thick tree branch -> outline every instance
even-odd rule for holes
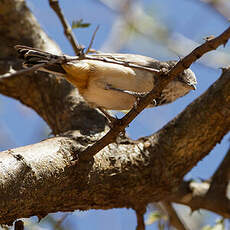
[[[26,105],[32,108],[45,120],[52,130],[54,134],[62,133],[69,130],[74,129],[81,130],[82,133],[88,134],[103,131],[105,126],[105,118],[95,110],[88,107],[79,95],[77,90],[71,85],[63,79],[54,77],[38,72],[31,75],[25,75],[23,74],[19,76],[15,72],[14,76],[2,78],[0,80],[0,93],[17,99]]]
[[[47,123],[50,127],[54,134],[61,133],[73,129],[77,129],[86,134],[90,134],[103,131],[105,126],[105,121],[104,117],[94,110],[89,108],[83,101],[78,92],[72,85],[63,79],[40,72],[25,75],[23,74],[19,76],[15,73],[11,74],[11,68],[17,69],[21,69],[21,62],[19,62],[14,46],[18,44],[28,45],[58,54],[61,54],[60,50],[57,46],[43,31],[29,10],[26,6],[24,1],[14,0],[9,0],[6,5],[5,2],[0,2],[1,19],[0,34],[0,74],[3,73],[5,78],[0,80],[0,93],[16,99],[35,110]],[[6,77],[10,75],[12,77]]]
[[[96,142],[100,135],[96,135],[90,139],[83,135],[78,131],[71,133],[74,138],[62,137],[52,138],[37,144],[6,151],[1,153],[0,182],[0,223],[9,223],[20,217],[28,217],[32,215],[43,216],[50,212],[94,209],[105,209],[123,207],[143,207],[149,203],[163,200],[175,191],[186,173],[201,159],[208,154],[215,144],[220,141],[230,128],[230,71],[226,70],[215,84],[176,118],[154,135],[141,139],[135,143],[128,140],[122,140],[115,144],[111,144],[101,151],[89,162],[78,160],[73,162],[92,141]],[[210,210],[220,212],[213,202],[211,207],[203,205]]]
[[[183,182],[180,186],[177,192],[170,197],[169,200],[187,205],[193,210],[202,208],[210,210],[215,212],[221,215],[226,218],[230,218],[230,202],[227,196],[227,188],[229,181],[229,174],[230,154],[230,150],[229,150],[218,168],[211,179],[211,183],[207,181],[208,182],[197,183],[199,182]]]
[[[207,197],[208,196],[213,196],[226,197],[227,189],[228,184],[230,180],[230,166],[229,168],[230,162],[230,149],[229,149],[225,156],[223,160],[214,174],[212,178],[212,182],[208,191]]]
[[[170,196],[169,196],[167,200],[173,202],[186,205],[190,207],[192,211],[198,210],[200,209],[204,209],[215,212],[216,213],[224,217],[225,218],[230,218],[230,203],[229,199],[226,198],[226,196],[220,196],[217,194],[211,194],[213,195],[208,194],[208,191],[210,187],[210,183],[209,182],[205,182],[199,183],[200,182],[183,181],[176,192]]]
[[[210,178],[211,183],[207,181],[208,182],[197,183],[199,182],[183,182],[178,189],[178,191],[169,198],[169,200],[180,203],[190,206],[192,210],[203,208],[213,211],[221,215],[226,218],[230,218],[230,202],[227,196],[227,187],[229,182],[230,176],[229,172],[230,156],[230,148],[226,154],[226,155],[216,171],[211,179]]]
[[[41,28],[32,14],[27,7],[24,1],[14,0],[8,0],[6,5],[5,1],[0,1],[0,9],[1,13],[0,20],[1,18],[0,35],[0,51],[0,73],[8,72],[10,66],[18,67],[16,60],[16,53],[13,47],[19,43],[34,47],[40,48],[55,53],[60,54],[60,51],[58,47],[45,33]]]
[[[103,134],[105,122],[103,117],[95,111],[90,109],[82,102],[75,89],[64,80],[41,74],[34,74],[30,76],[15,76],[0,81],[0,92],[4,94],[15,98],[34,109],[45,119],[55,133],[64,133],[66,137],[55,137],[37,144],[1,152],[0,166],[0,223],[11,223],[17,218],[35,215],[41,217],[50,212],[95,209],[104,209],[120,207],[143,207],[149,203],[163,200],[176,191],[184,175],[215,146],[230,129],[230,70],[225,70],[220,79],[205,93],[176,118],[155,134],[135,142],[128,139],[124,139],[108,146],[87,162],[79,160],[85,148],[99,139]],[[8,72],[11,65],[16,68],[18,64],[14,57],[13,49],[8,48],[23,41],[28,45],[49,50],[50,41],[46,38],[41,37],[41,29],[25,7],[24,2],[9,0],[8,4],[0,3],[1,18],[5,27],[0,27],[0,33],[4,36],[0,37],[1,58],[0,69],[2,73]],[[172,77],[179,70],[185,68],[205,52],[214,48],[219,38],[206,42],[205,49],[194,51],[192,55],[172,69]],[[229,212],[225,201],[220,208],[218,203],[205,204],[206,201],[200,202],[200,198],[198,203],[189,203],[194,209],[199,208],[198,204],[203,207],[221,214],[228,216]],[[222,35],[222,43],[227,39],[228,31]],[[9,36],[11,29],[17,38]],[[16,19],[21,18],[24,24],[19,27],[21,21]],[[4,43],[5,38],[9,43]],[[8,44],[7,49],[3,45]],[[88,134],[95,134],[93,137]]]

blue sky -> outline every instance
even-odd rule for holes
[[[211,34],[218,35],[227,28],[228,24],[212,10],[195,0],[167,0],[163,1],[159,0],[152,1],[148,0],[139,1],[147,13],[154,14],[158,20],[168,25],[173,32],[179,33],[199,43],[203,43],[203,38]],[[25,145],[39,141],[47,137],[49,130],[43,120],[34,112],[13,99],[1,96],[0,95],[0,127],[4,132],[4,136],[0,134],[1,139],[4,140],[0,145],[1,150]],[[190,103],[207,89],[220,75],[220,70],[212,68],[197,63],[192,65],[192,69],[196,74],[198,81],[198,89],[186,96],[171,104],[153,109],[146,109],[130,126],[127,130],[130,136],[135,139],[139,137],[152,134],[159,129],[184,109]],[[100,49],[104,42],[108,37],[113,23],[117,16],[115,12],[95,0],[69,0],[67,1],[60,1],[64,12],[69,21],[82,19],[93,24],[87,29],[80,29],[74,31],[80,43],[88,45],[92,34],[96,26],[100,25],[94,44],[94,49]],[[134,214],[132,210],[121,210],[77,212],[66,219],[69,224],[69,229],[88,229],[100,230],[109,229],[135,229],[136,222]],[[43,28],[51,38],[55,40],[65,53],[73,55],[73,50],[64,36],[62,27],[55,15],[48,5],[48,0],[42,0],[38,1],[28,0],[28,4],[37,18]],[[207,178],[211,176],[226,152],[229,145],[228,140],[230,135],[227,135],[206,158],[201,161],[193,170],[186,175],[186,178]],[[120,52],[138,53],[144,55],[150,56],[160,60],[178,59],[177,55],[170,52],[166,49],[158,44],[137,36],[130,41]],[[151,225],[146,229],[153,229]],[[229,52],[228,45],[225,51]]]

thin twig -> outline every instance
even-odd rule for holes
[[[61,227],[61,226],[65,220],[69,215],[69,213],[65,213],[67,214],[63,214],[61,218],[59,220],[58,219],[54,225],[54,229],[57,229],[55,230],[60,229],[65,229]]]
[[[92,47],[96,34],[99,28],[99,25],[98,25],[95,30],[93,34],[89,45],[85,53],[86,54],[88,54],[90,51]]]
[[[171,225],[177,229],[178,230],[189,230],[189,229],[185,222],[183,221],[182,220],[178,215],[176,211],[170,202],[164,201],[161,202],[161,203],[163,206],[165,210],[166,211],[169,218],[170,224]]]
[[[121,119],[114,122],[114,127],[107,134],[94,144],[86,148],[80,155],[80,159],[88,161],[97,153],[109,144],[115,141],[117,136],[127,127],[132,120],[136,118],[139,113],[143,111],[146,106],[152,102],[154,98],[160,97],[162,91],[167,85],[171,81],[182,72],[186,69],[194,62],[207,52],[214,50],[221,45],[225,45],[230,37],[230,26],[229,28],[222,33],[222,34],[215,38],[207,41],[203,44],[195,49],[189,54],[178,62],[172,69],[167,72],[169,73],[162,73],[161,81],[158,81],[154,88],[144,97],[140,99],[136,106],[132,109]]]
[[[33,72],[43,67],[44,67],[57,63],[62,63],[60,62],[64,61],[60,55],[60,59],[53,59],[45,63],[35,65],[31,67],[17,71],[3,74],[4,75],[0,75],[0,81],[3,80],[5,80],[7,78],[16,77],[22,75],[28,74]]]
[[[103,53],[102,54],[92,55],[85,55],[87,54],[80,56],[82,57],[66,57],[66,60],[69,61],[73,61],[85,59],[92,60],[101,61],[103,62],[116,64],[121,65],[128,67],[140,69],[148,71],[155,74],[160,74],[161,72],[160,70],[149,67],[144,66],[135,64],[128,62],[116,59],[112,54],[109,56],[104,56]]]
[[[17,71],[3,74],[4,75],[0,75],[0,81],[2,80],[6,80],[4,79],[14,77],[18,76],[28,74],[33,72],[37,70],[42,67],[47,66],[48,63],[43,63],[41,64],[35,65],[31,67]]]
[[[116,64],[121,65],[128,67],[140,69],[148,71],[155,74],[159,74],[161,73],[160,70],[139,65],[137,65],[130,63],[126,62],[118,61],[108,58],[101,56],[97,56],[83,55],[79,57],[74,57],[74,58],[66,56],[60,56],[60,59],[57,59],[51,60],[45,63],[35,65],[31,67],[17,71],[13,72],[6,73],[2,75],[0,75],[0,81],[4,79],[22,75],[23,74],[28,74],[33,72],[43,67],[43,68],[56,63],[60,63],[60,64],[78,60],[86,59],[91,60],[103,61],[104,62]]]
[[[137,225],[136,230],[145,230],[145,224],[144,220],[145,208],[143,209],[139,209],[135,210],[136,214],[137,221]]]
[[[114,142],[119,133],[123,131],[134,118],[150,103],[156,98],[160,96],[162,91],[166,85],[187,68],[204,54],[210,51],[215,49],[222,44],[225,45],[230,37],[230,27],[220,35],[218,37],[208,40],[202,45],[193,50],[191,53],[182,59],[167,73],[162,72],[158,70],[157,71],[149,69],[149,71],[156,71],[154,72],[163,75],[158,77],[162,79],[157,82],[157,83],[153,89],[144,97],[140,99],[136,106],[131,110],[120,120],[116,120],[113,124],[114,128],[110,130],[107,134],[93,145],[86,148],[81,154],[80,158],[87,161],[90,159],[98,152],[110,143]],[[122,62],[114,60],[107,59],[103,57],[98,57],[86,55],[83,56],[75,58],[61,57],[60,56],[60,60],[53,60],[47,63],[41,64],[43,67],[47,65],[62,61],[68,62],[68,61],[80,59],[90,59],[103,61],[110,62],[136,68],[147,69],[142,66],[136,66],[130,65],[131,63]],[[34,66],[33,70],[29,69],[23,71],[23,73],[33,71],[41,67]],[[9,74],[8,77],[19,74],[17,73]]]
[[[65,17],[63,13],[62,12],[61,8],[60,8],[58,0],[49,0],[50,7],[52,8],[57,15],[61,22],[64,29],[64,32],[67,38],[70,42],[74,50],[76,55],[78,55],[82,53],[82,48],[75,37],[72,31],[71,27]]]
[[[160,70],[159,70],[152,68],[134,64],[126,62],[114,60],[112,56],[111,57],[111,58],[104,57],[102,53],[101,57],[99,54],[98,56],[84,55],[74,57],[64,56],[64,55],[59,57],[61,58],[57,59],[53,59],[45,63],[35,65],[31,67],[17,71],[13,72],[9,72],[2,75],[0,75],[0,81],[4,79],[22,75],[23,74],[28,74],[33,72],[43,67],[43,68],[56,63],[60,63],[60,64],[69,62],[74,61],[86,59],[91,60],[103,61],[104,62],[116,64],[121,65],[128,67],[140,69],[148,71],[155,74],[159,74],[161,73]]]

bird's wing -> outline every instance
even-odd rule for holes
[[[122,62],[130,64],[138,65],[144,67],[152,68],[157,69],[167,68],[171,67],[176,64],[176,61],[165,62],[159,61],[153,58],[145,56],[135,54],[131,54],[113,53],[96,53],[98,54],[93,54],[89,56],[101,58],[105,58],[109,60],[113,60],[115,61]]]

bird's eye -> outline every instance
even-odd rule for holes
[[[162,105],[166,103],[167,103],[167,99],[165,98],[158,98],[154,100],[156,101],[156,105]]]

